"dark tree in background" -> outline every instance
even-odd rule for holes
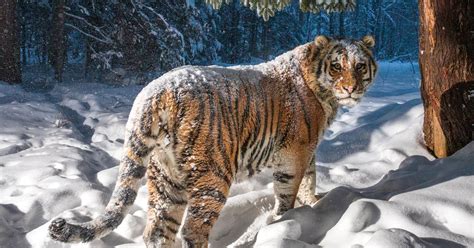
[[[49,59],[55,73],[55,79],[60,82],[63,80],[63,73],[64,67],[66,63],[67,57],[67,46],[65,28],[65,0],[52,0],[52,17],[50,39],[50,43],[49,49],[50,53]]]
[[[20,83],[22,80],[21,75],[20,56],[19,28],[17,21],[16,0],[1,0],[0,3],[0,81],[3,81],[11,83]]]
[[[422,77],[422,97],[425,108],[424,133],[426,145],[439,157],[447,157],[464,146],[474,139],[474,1],[468,0],[461,1],[441,0],[419,0],[420,18],[420,51],[419,58]]]

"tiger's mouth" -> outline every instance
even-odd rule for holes
[[[338,103],[343,106],[352,107],[356,105],[359,101],[360,98],[353,98],[349,96],[348,97],[340,98],[337,99]]]

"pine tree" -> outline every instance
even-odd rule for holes
[[[17,17],[16,0],[2,0],[0,3],[0,81],[3,81],[11,83],[19,83],[23,80],[21,78],[20,55],[20,46],[18,30]]]

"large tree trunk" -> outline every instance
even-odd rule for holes
[[[419,0],[420,20],[420,49],[419,58],[422,78],[421,93],[425,109],[424,126],[424,137],[426,145],[437,157],[444,157],[450,155],[474,139],[474,5],[472,0],[455,1],[447,0]]]
[[[20,51],[20,47],[19,36],[16,13],[16,0],[1,0],[0,3],[0,80],[11,83],[21,83]]]
[[[64,22],[65,24],[65,0],[53,0],[53,4],[52,29],[49,50],[50,48],[50,62],[53,67],[55,74],[55,79],[61,82],[63,79],[63,72],[65,64],[67,59],[66,48],[66,36]]]

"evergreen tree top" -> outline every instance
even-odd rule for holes
[[[305,12],[309,12],[316,13],[322,10],[325,10],[329,12],[338,11],[351,11],[355,9],[356,0],[299,0],[300,9]],[[280,11],[291,3],[291,0],[240,0],[241,4],[253,10],[256,10],[257,14],[262,17],[266,21],[275,14],[276,11]],[[210,5],[215,9],[219,9],[224,1],[227,4],[231,3],[233,0],[205,0],[206,3]]]

